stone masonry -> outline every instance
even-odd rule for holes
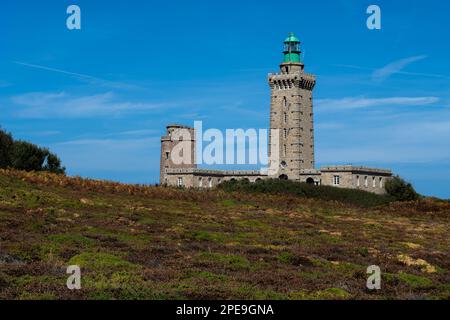
[[[319,185],[326,185],[343,188],[359,189],[379,194],[385,193],[385,182],[392,177],[392,171],[383,169],[340,165],[323,167],[319,170],[315,169],[314,138],[313,92],[316,82],[315,75],[304,73],[304,66],[300,58],[300,42],[292,32],[284,43],[284,60],[280,66],[280,73],[269,73],[268,80],[271,91],[270,112],[270,129],[278,129],[279,137],[277,144],[271,135],[269,139],[269,160],[271,167],[278,169],[267,173],[249,170],[209,170],[197,168],[195,156],[196,152],[195,129],[181,125],[169,125],[165,136],[161,137],[161,152],[160,183],[165,185],[200,188],[212,188],[224,181],[235,179],[247,179],[253,183],[263,179],[274,178],[290,180]],[[176,157],[184,160],[174,162],[172,157],[175,153]],[[186,154],[182,154],[181,149],[191,151]]]

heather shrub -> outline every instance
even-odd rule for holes
[[[360,190],[339,188],[328,186],[318,186],[286,180],[270,179],[250,183],[248,180],[238,180],[226,181],[219,185],[219,188],[227,192],[240,192],[263,193],[288,194],[292,194],[308,198],[313,198],[331,201],[335,201],[365,207],[371,207],[385,204],[390,202],[395,199],[389,195],[379,195]]]

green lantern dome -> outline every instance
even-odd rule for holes
[[[300,53],[301,55],[300,46],[300,42],[293,32],[291,32],[284,42],[284,59],[283,63],[300,63]]]
[[[299,39],[297,38],[293,32],[290,32],[289,35],[284,42],[285,43],[293,42],[300,43]]]

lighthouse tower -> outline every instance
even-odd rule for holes
[[[270,173],[278,178],[301,181],[302,174],[313,169],[315,165],[314,154],[313,102],[312,92],[316,83],[315,76],[304,72],[304,65],[301,59],[300,40],[291,32],[284,42],[284,58],[281,64],[279,73],[269,74],[268,80],[271,91],[270,129],[278,129],[279,142],[274,141],[274,135],[270,135],[269,156],[272,168],[277,167],[276,172]]]

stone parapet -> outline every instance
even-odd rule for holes
[[[324,166],[320,168],[321,173],[322,172],[344,172],[365,173],[375,173],[379,174],[392,175],[392,171],[387,169],[376,168],[372,168],[363,166],[341,165],[338,165],[336,166]]]

